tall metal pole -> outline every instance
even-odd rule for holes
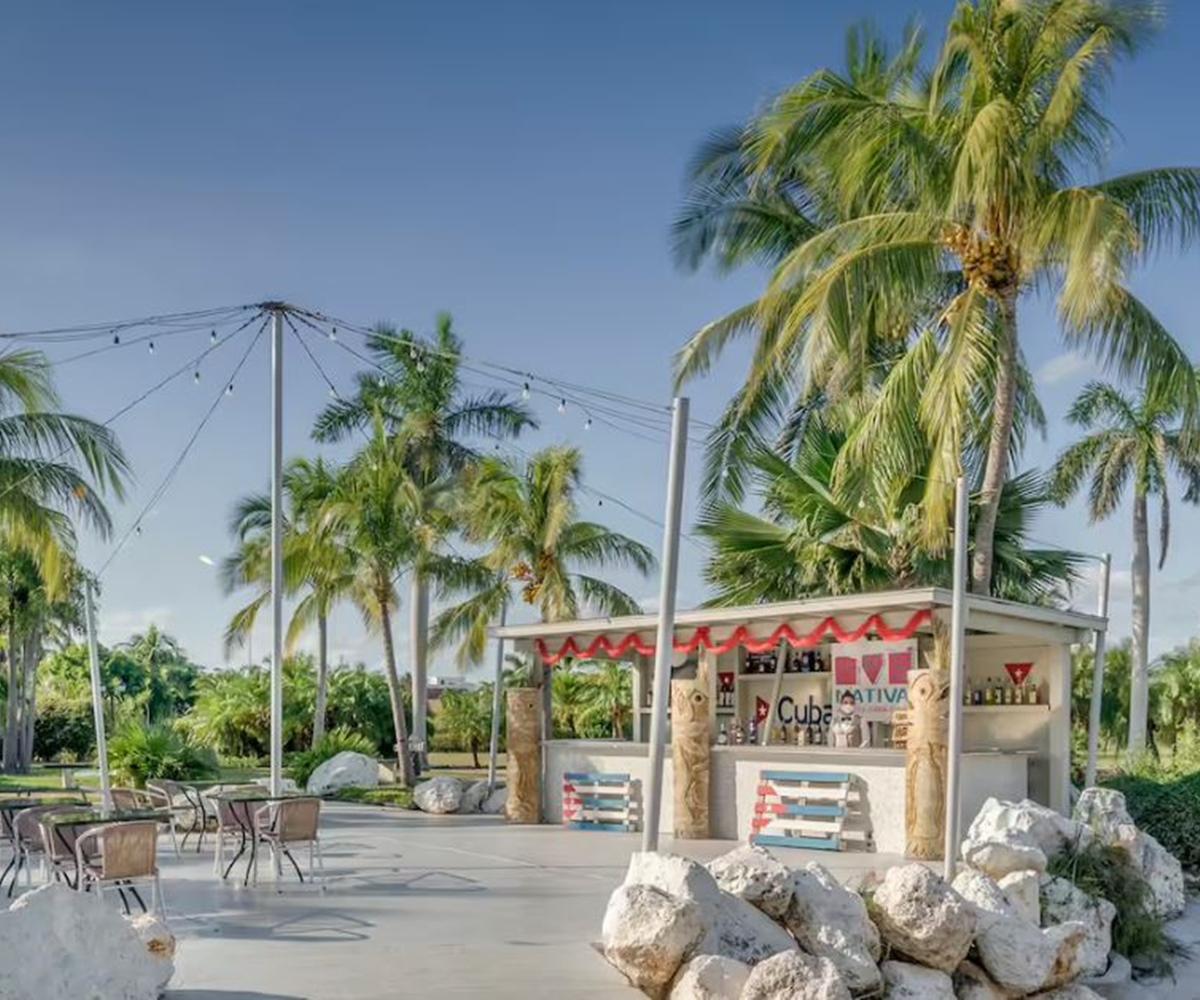
[[[494,790],[496,783],[501,714],[503,710],[503,684],[504,640],[498,636],[496,640],[494,685],[489,749],[488,788],[489,795]],[[501,604],[498,624],[498,628],[503,628],[506,620],[507,600]]]
[[[1094,660],[1088,731],[1088,753],[1085,777],[1085,787],[1094,786],[1096,779],[1100,724],[1101,720],[1106,644],[1106,627],[1094,631]],[[1101,560],[1097,615],[1107,620],[1108,612],[1111,566],[1111,553],[1104,553]]]
[[[84,588],[86,622],[93,711],[101,796],[101,810],[106,813],[112,809],[105,722],[103,708],[103,692],[100,669],[97,634],[95,620],[93,589],[93,581],[87,577]]]
[[[960,765],[962,749],[964,666],[966,611],[968,493],[965,478],[961,476],[956,480],[950,654],[949,732],[945,814],[944,872],[947,881],[954,877],[959,842],[960,820]]]
[[[673,410],[662,555],[658,626],[656,638],[649,757],[649,771],[642,845],[644,851],[656,851],[658,846],[662,790],[662,778],[665,749],[672,659],[679,544],[681,527],[689,400],[685,397],[675,397]]]
[[[272,795],[279,795],[282,787],[283,675],[283,635],[282,604],[284,587],[282,561],[283,415],[283,313],[279,307],[272,312],[272,438],[271,455],[272,463],[271,486],[271,609],[272,645],[270,700],[270,789]]]

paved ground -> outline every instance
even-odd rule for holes
[[[293,877],[278,895],[263,864],[259,888],[245,890],[215,881],[211,873],[211,854],[176,861],[167,848],[161,863],[170,922],[179,939],[176,975],[168,996],[173,1000],[373,1000],[397,997],[463,996],[589,998],[638,996],[593,950],[607,897],[621,878],[630,852],[639,846],[639,835],[569,832],[557,827],[512,827],[493,817],[442,817],[335,805],[322,818],[328,881],[324,893],[297,887]],[[795,865],[815,856],[848,878],[895,862],[889,856],[782,851],[780,858]],[[663,843],[664,847],[705,860],[731,848],[729,841]]]

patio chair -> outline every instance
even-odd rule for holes
[[[153,889],[152,904],[154,914],[163,915],[164,904],[157,862],[158,821],[152,820],[144,821],[103,824],[91,827],[78,837],[75,845],[76,861],[80,875],[80,889],[87,892],[94,886],[100,896],[106,888],[116,888],[127,914],[131,911],[124,891],[130,891],[144,913],[149,911],[137,889],[137,884],[149,882]]]
[[[147,782],[145,793],[152,807],[170,810],[170,819],[167,823],[176,857],[180,856],[181,849],[185,848],[188,837],[194,833],[198,835],[196,852],[200,854],[207,825],[207,815],[198,790],[188,785],[168,779]],[[177,840],[176,831],[183,831],[182,841]]]
[[[23,868],[26,874],[26,885],[32,887],[32,868],[35,860],[40,862],[43,880],[48,879],[46,849],[42,823],[43,818],[56,813],[76,812],[79,807],[68,805],[45,805],[32,807],[19,811],[13,820],[13,845],[15,865],[7,896],[12,896]]]
[[[276,882],[281,880],[281,855],[286,857],[292,864],[300,881],[304,883],[304,876],[291,850],[295,846],[308,845],[308,867],[310,881],[317,882],[314,866],[314,851],[317,868],[323,878],[324,867],[319,838],[319,819],[321,803],[320,798],[297,798],[276,802],[259,809],[255,817],[258,840],[269,847],[272,853]]]
[[[110,800],[113,809],[117,811],[129,811],[150,808],[154,805],[149,795],[144,791],[132,788],[119,787],[110,789]]]
[[[223,878],[225,865],[225,848],[227,839],[233,838],[240,846],[243,836],[250,838],[253,834],[243,829],[242,816],[237,812],[250,807],[219,799],[207,799],[208,804],[214,809],[216,818],[216,844],[214,856],[214,874]],[[252,814],[249,819],[255,820]]]

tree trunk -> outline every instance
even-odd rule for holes
[[[400,682],[397,670],[387,593],[381,593],[376,596],[379,604],[385,656],[385,666],[394,724],[396,742],[395,746],[401,782],[407,787],[412,787],[414,783],[413,767],[409,752],[409,743]]]
[[[470,744],[470,749],[473,759],[473,765],[476,770],[481,769],[481,764],[479,758],[479,746],[477,740],[472,740]]]
[[[428,768],[427,721],[427,637],[429,613],[429,598],[427,582],[423,575],[414,568],[410,578],[410,646],[414,749],[420,754],[423,769]]]
[[[328,675],[327,640],[328,623],[326,616],[322,614],[317,617],[318,639],[318,653],[315,704],[312,737],[312,747],[316,747],[324,736],[326,720]]]
[[[28,773],[32,770],[36,711],[36,674],[42,653],[42,631],[40,625],[35,625],[25,639],[22,650],[23,658],[23,699],[21,709],[21,723],[19,727],[21,735],[21,745],[19,749],[19,767],[22,773]]]
[[[1007,477],[1017,387],[1018,339],[1015,291],[999,301],[1000,319],[997,332],[996,379],[993,415],[974,539],[970,589],[972,593],[986,595],[990,593],[994,551],[994,535],[1002,489]]]
[[[18,728],[20,688],[19,659],[17,652],[19,647],[15,625],[15,601],[10,598],[8,624],[6,722],[2,764],[4,772],[10,774],[15,772],[19,742]]]
[[[1133,540],[1134,550],[1132,569],[1132,610],[1131,614],[1132,650],[1128,749],[1132,755],[1145,749],[1147,736],[1149,658],[1148,651],[1150,604],[1149,586],[1150,568],[1147,498],[1143,493],[1134,496]]]

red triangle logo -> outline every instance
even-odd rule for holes
[[[884,664],[884,660],[882,654],[869,654],[862,657],[862,668],[872,686],[876,685]]]
[[[1033,664],[1029,662],[1023,663],[1006,663],[1005,668],[1012,682],[1016,686],[1020,686],[1025,682],[1032,670]]]

